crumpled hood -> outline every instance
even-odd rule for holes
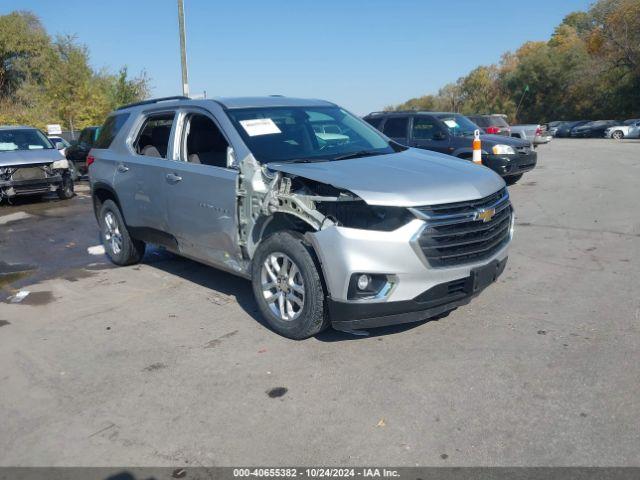
[[[40,150],[24,150],[0,151],[0,168],[42,164],[51,163],[57,160],[65,159],[57,149],[42,149]]]
[[[350,191],[371,205],[379,205],[408,207],[449,203],[478,199],[489,195],[503,188],[505,184],[502,178],[486,167],[475,165],[469,161],[438,153],[411,148],[399,153],[345,160],[310,163],[269,163],[269,169],[299,176]]]

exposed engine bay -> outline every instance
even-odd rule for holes
[[[244,161],[239,183],[239,209],[240,245],[245,248],[250,257],[260,241],[274,224],[303,232],[322,230],[333,226],[382,231],[393,231],[416,217],[406,208],[400,207],[372,206],[351,192],[327,184],[291,174],[271,170],[266,166],[261,165],[250,156]]]

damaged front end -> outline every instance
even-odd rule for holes
[[[13,165],[5,167],[0,167],[0,200],[7,199],[9,200],[17,196],[43,194],[56,191],[62,186],[65,179],[71,175],[71,169],[68,160],[63,159],[52,162],[40,164]]]
[[[316,232],[332,227],[343,227],[366,230],[393,231],[415,218],[408,209],[399,207],[371,206],[352,192],[299,176],[270,169],[251,160],[244,162],[243,173],[240,177],[239,194],[239,209],[240,243],[251,258],[260,241],[272,231],[281,228],[296,230],[303,233]]]

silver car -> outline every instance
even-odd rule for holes
[[[336,330],[353,331],[441,316],[466,303],[496,279],[504,269],[513,229],[513,213],[504,181],[488,168],[438,153],[409,148],[393,142],[365,122],[331,102],[277,97],[192,100],[182,97],[153,100],[127,106],[113,113],[102,128],[100,145],[89,153],[88,164],[95,210],[107,254],[117,265],[128,265],[141,261],[147,243],[160,245],[170,251],[250,279],[257,304],[273,331],[299,340],[316,334],[331,324]]]
[[[0,200],[10,200],[17,196],[43,194],[50,192],[57,192],[59,197],[63,199],[73,198],[74,188],[72,177],[72,170],[69,163],[58,149],[59,145],[54,145],[40,130],[30,127],[0,126]]]

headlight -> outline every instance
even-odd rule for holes
[[[493,154],[500,155],[511,154],[515,154],[515,152],[513,148],[512,147],[507,145],[500,144],[492,147],[492,150]]]
[[[59,160],[55,161],[51,164],[51,169],[68,169],[69,165],[68,160],[64,159]]]

